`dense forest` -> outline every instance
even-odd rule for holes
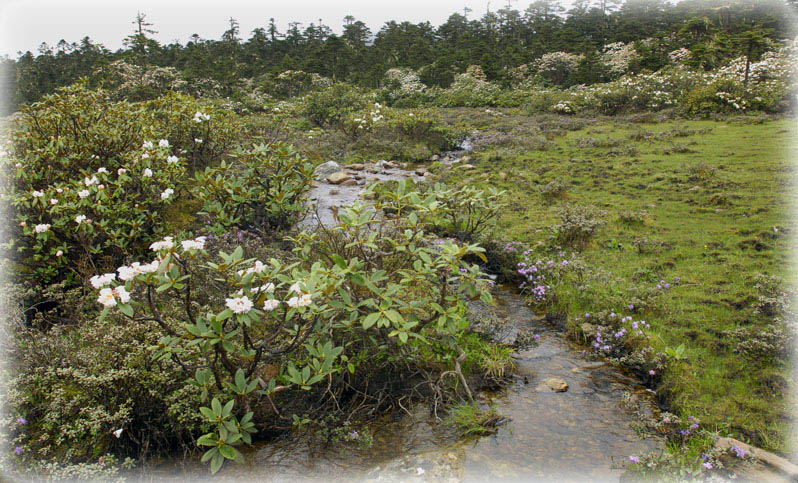
[[[133,32],[125,38],[124,48],[113,52],[86,36],[78,42],[61,41],[54,47],[43,42],[36,53],[20,52],[17,59],[0,59],[8,113],[82,77],[89,77],[94,86],[118,88],[120,71],[135,77],[153,77],[152,82],[188,86],[193,95],[233,97],[268,82],[283,71],[302,71],[367,87],[379,87],[387,70],[398,67],[416,70],[425,85],[446,87],[471,64],[480,66],[489,80],[508,85],[512,80],[514,70],[554,51],[580,54],[578,68],[570,75],[549,80],[562,86],[609,81],[616,74],[601,61],[601,54],[619,43],[634,44],[635,55],[628,72],[655,71],[668,64],[668,53],[683,47],[691,52],[688,65],[710,70],[741,54],[756,57],[763,52],[768,39],[781,39],[792,35],[789,15],[784,14],[796,6],[792,1],[712,0],[688,0],[673,4],[665,0],[577,0],[568,11],[557,0],[538,0],[522,11],[512,8],[512,3],[478,17],[468,9],[451,15],[443,25],[389,21],[376,32],[354,17],[346,15],[340,36],[320,21],[306,26],[294,21],[285,33],[278,30],[273,17],[266,26],[254,29],[246,40],[235,18],[229,18],[229,27],[218,40],[204,39],[195,34],[185,45],[178,42],[162,45],[153,38],[157,32],[143,12],[135,18]]]

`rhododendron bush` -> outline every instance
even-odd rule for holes
[[[205,250],[206,238],[180,240],[168,236],[150,245],[155,258],[132,264],[92,278],[104,316],[117,312],[136,321],[149,321],[162,335],[154,357],[175,361],[202,393],[199,410],[213,430],[197,439],[198,445],[210,447],[203,458],[215,473],[225,461],[241,458],[236,446],[251,442],[251,434],[290,414],[296,421],[314,400],[337,406],[353,394],[369,394],[378,400],[386,396],[368,385],[368,375],[385,374],[396,380],[399,373],[416,372],[415,366],[442,376],[418,380],[438,394],[449,389],[440,380],[448,370],[470,395],[460,364],[465,354],[459,341],[468,325],[465,315],[467,298],[491,299],[479,268],[463,261],[465,256],[483,254],[478,246],[450,242],[434,243],[424,226],[451,208],[440,202],[449,192],[436,191],[426,194],[408,190],[405,181],[373,209],[359,204],[338,213],[339,226],[317,233],[301,233],[296,240],[296,262],[288,263],[275,259],[264,261],[246,257],[242,248],[213,255]],[[379,221],[377,211],[389,206],[398,215],[390,221]]]

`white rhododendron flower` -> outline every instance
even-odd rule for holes
[[[168,250],[174,247],[173,237],[167,235],[162,241],[155,242],[150,245],[150,249],[155,252],[162,250]]]
[[[148,149],[153,147],[153,143],[151,141],[147,141],[143,143],[142,148]]]
[[[194,139],[195,143],[200,144],[204,141],[203,140],[199,138],[196,138]]]
[[[174,192],[175,191],[171,188],[167,188],[164,192],[162,192],[160,196],[162,200],[165,200],[169,198]]]
[[[120,168],[117,170],[117,174],[120,175],[124,174],[128,171],[124,168]]]
[[[32,196],[38,198],[45,196],[43,195],[45,194],[41,191],[35,190],[32,192]]]
[[[251,273],[263,273],[267,267],[267,266],[260,261],[256,259],[254,266],[244,270],[240,270],[237,272],[239,276],[244,276]]]
[[[275,285],[270,282],[256,289],[257,292],[274,293],[275,289]]]
[[[241,314],[249,312],[253,307],[253,302],[249,298],[245,296],[240,296],[242,297],[226,298],[226,306],[236,314]]]
[[[99,167],[97,171],[98,175],[100,173],[108,173],[107,169],[104,167]]]
[[[311,297],[312,298],[310,294],[304,294],[298,297],[292,297],[286,302],[289,307],[295,308],[307,306],[312,303]]]
[[[86,216],[84,215],[77,215],[75,219],[75,221],[77,224],[81,224],[82,223],[86,220]]]
[[[150,157],[148,153],[143,153],[145,154],[142,154],[141,158],[144,159],[148,159]]]
[[[147,168],[143,171],[143,176],[146,177],[152,177],[153,173],[151,169]]]
[[[78,196],[82,199],[88,197],[90,193],[89,192],[88,190],[82,190],[78,192]]]
[[[43,233],[47,231],[52,226],[49,224],[37,224],[33,230],[37,233]]]
[[[290,286],[289,291],[290,292],[302,293],[302,290],[300,289],[299,282],[296,282]]]
[[[58,199],[52,198],[50,200],[51,205],[55,205],[59,203]]]
[[[152,262],[143,265],[138,262],[134,262],[129,266],[122,266],[117,269],[119,273],[119,279],[123,281],[128,281],[134,279],[138,274],[152,273],[156,271],[160,265],[160,260],[153,260]]]
[[[185,240],[181,242],[183,250],[194,250],[192,249],[200,250],[204,248],[206,237],[201,236],[191,240]]]
[[[113,307],[117,305],[116,299],[113,290],[110,288],[104,288],[100,290],[98,301],[99,303],[106,307]]]
[[[120,285],[113,289],[113,294],[123,303],[128,303],[130,300],[130,295],[127,291],[125,287]]]
[[[65,253],[61,250],[58,250],[56,253],[56,257],[60,257]]]
[[[263,309],[266,311],[272,311],[278,307],[280,303],[278,300],[270,299],[272,300],[266,300],[263,305]]]
[[[90,280],[91,285],[96,289],[98,289],[106,286],[116,279],[116,275],[113,273],[105,273],[107,274],[93,276]]]
[[[161,139],[158,144],[161,147],[169,147],[169,141],[165,139]]]
[[[174,164],[178,163],[179,160],[177,156],[172,155],[167,158],[167,163],[170,164]]]
[[[87,187],[97,183],[98,181],[97,177],[93,175],[91,178],[87,177],[84,179],[84,183]]]

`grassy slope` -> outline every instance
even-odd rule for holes
[[[773,120],[755,124],[738,121],[672,121],[650,124],[634,124],[617,119],[597,120],[586,127],[571,131],[551,127],[579,122],[574,120],[528,117],[518,114],[487,119],[483,113],[449,112],[450,119],[496,137],[498,143],[479,146],[473,156],[478,166],[466,179],[479,184],[497,186],[507,190],[508,208],[499,221],[500,233],[508,238],[532,242],[546,239],[556,219],[554,207],[567,202],[595,205],[605,211],[607,224],[598,238],[582,253],[586,262],[614,274],[620,281],[605,290],[620,290],[649,276],[651,283],[680,276],[683,282],[658,298],[656,311],[642,314],[652,325],[652,345],[659,350],[684,344],[687,362],[664,376],[663,388],[671,391],[674,407],[683,415],[694,415],[724,433],[740,436],[772,449],[783,451],[791,410],[785,395],[790,372],[786,365],[768,362],[753,362],[734,353],[734,345],[723,337],[720,331],[753,325],[762,326],[769,321],[755,314],[751,305],[757,296],[752,279],[757,272],[788,276],[789,250],[784,228],[792,229],[788,193],[795,188],[787,152],[791,120]],[[535,187],[561,177],[571,185],[564,199],[546,205]],[[605,308],[599,300],[586,300],[573,293],[561,303],[570,315]],[[665,243],[664,248],[641,255],[632,245],[640,237]],[[647,211],[643,224],[626,224],[617,219],[619,211]],[[588,138],[618,140],[617,146],[579,147],[579,140]],[[446,178],[450,181],[463,180],[462,170]],[[541,151],[541,135],[554,142]],[[644,137],[630,135],[644,131]]]

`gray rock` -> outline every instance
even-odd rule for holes
[[[350,178],[341,182],[341,186],[354,186],[358,185],[358,181]]]
[[[354,164],[347,165],[346,168],[353,170],[360,170],[364,169],[365,165],[361,163],[352,163]]]
[[[433,162],[439,161],[440,160],[440,156],[436,154],[437,155],[434,155],[429,159]]]
[[[329,161],[320,165],[315,168],[313,177],[317,180],[323,180],[327,178],[334,173],[343,171],[340,165],[334,161]]]
[[[415,170],[415,174],[418,176],[425,176],[428,172],[426,168],[419,168]]]

